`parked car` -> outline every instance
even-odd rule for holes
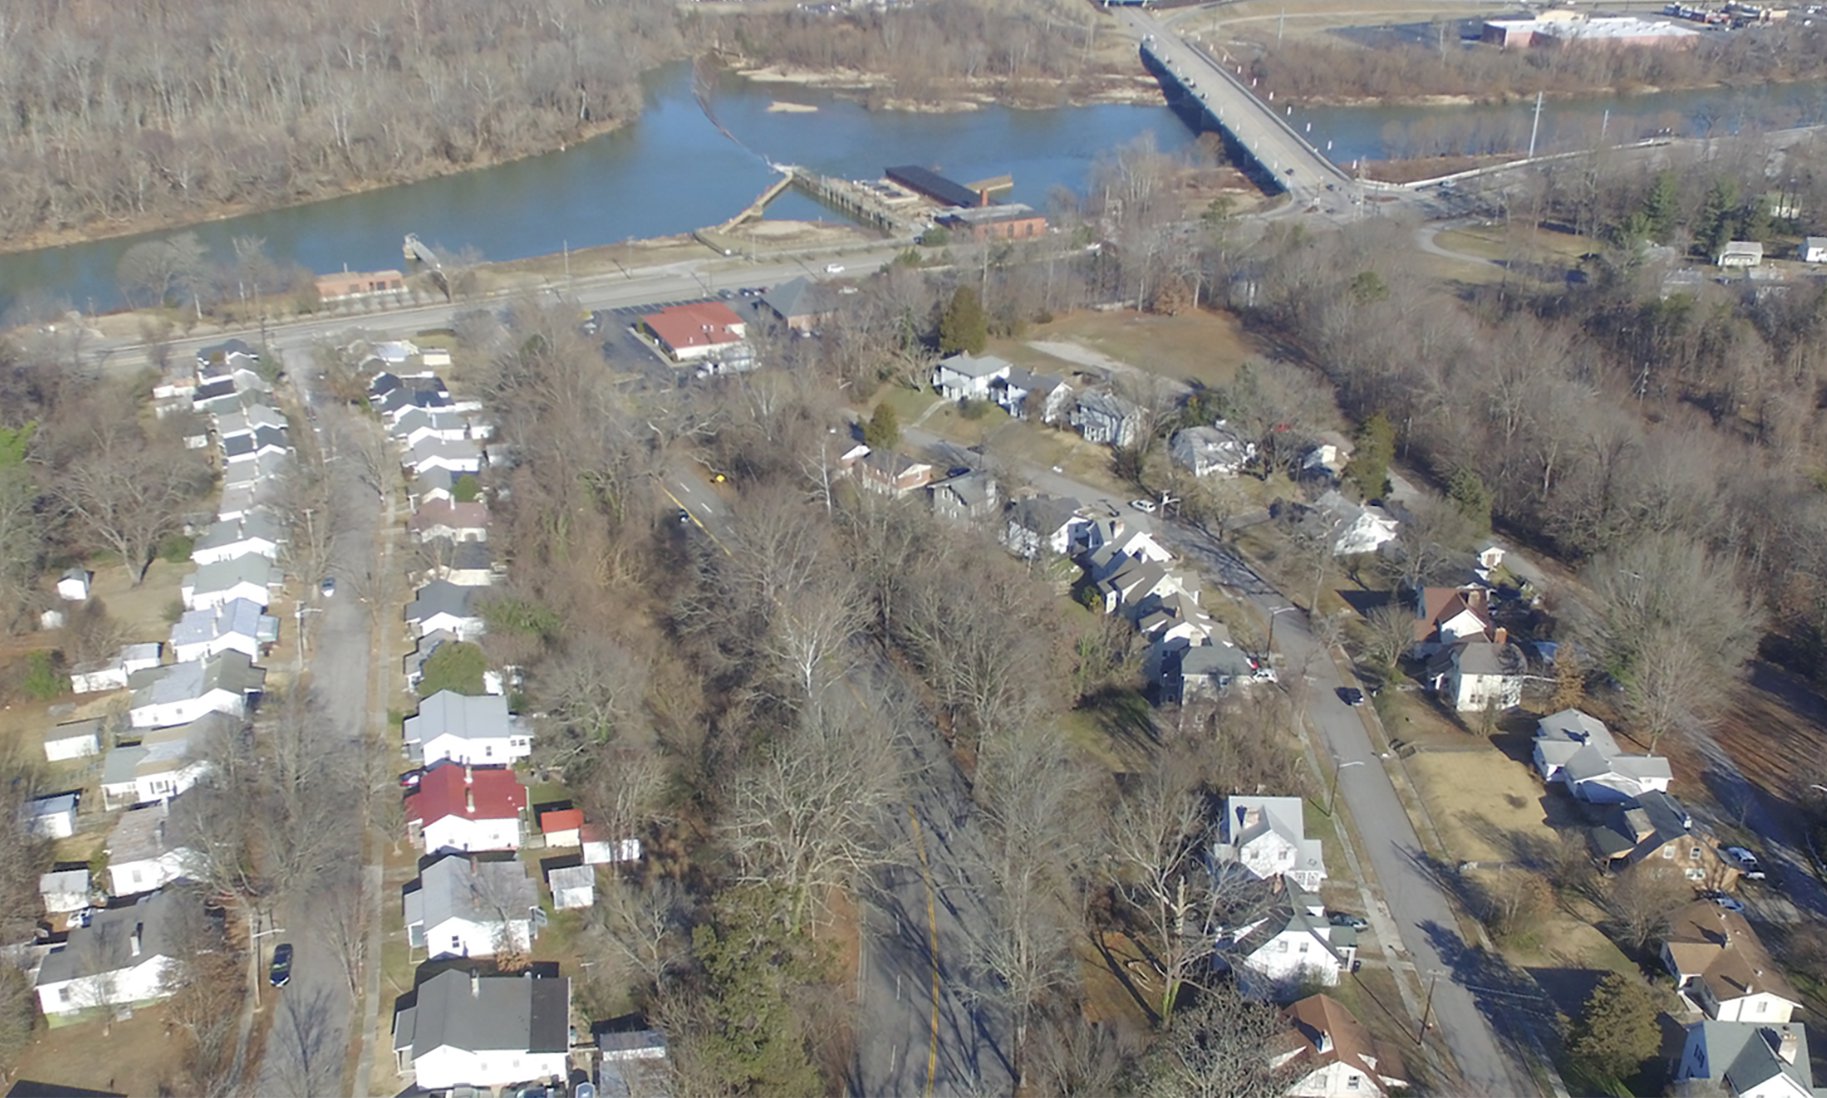
[[[1362,916],[1344,912],[1335,912],[1329,916],[1329,923],[1334,926],[1347,927],[1355,931],[1363,931],[1369,928],[1369,922]]]
[[[1767,877],[1756,855],[1746,848],[1738,846],[1731,846],[1724,849],[1725,855],[1737,866],[1744,877],[1753,880],[1763,880]]]
[[[825,270],[827,274],[837,274],[842,273],[845,269],[844,265],[839,263],[831,263],[826,265]]]
[[[291,976],[293,953],[293,946],[289,943],[281,943],[275,947],[269,970],[269,983],[276,988],[283,988],[288,984]]]
[[[322,597],[327,598],[333,597],[336,591],[336,582],[334,577],[324,577],[320,582],[320,593]]]
[[[1745,910],[1745,905],[1739,899],[1720,893],[1714,893],[1709,898],[1717,905],[1727,911],[1742,914]]]
[[[415,769],[403,773],[399,779],[399,784],[402,789],[415,789],[419,787],[424,773],[422,769]]]
[[[1341,701],[1348,706],[1357,707],[1362,705],[1365,700],[1365,694],[1361,689],[1350,687],[1340,687],[1337,692]]]
[[[1155,513],[1157,509],[1157,505],[1154,501],[1147,499],[1135,499],[1130,502],[1130,506],[1136,510],[1145,513],[1151,514]]]

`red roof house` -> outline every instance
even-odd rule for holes
[[[675,306],[644,316],[641,322],[670,356],[677,361],[695,360],[741,343],[745,337],[746,325],[734,311],[720,302],[703,302]]]
[[[405,818],[419,826],[426,852],[508,850],[518,849],[520,815],[527,807],[527,793],[512,770],[500,768],[473,768],[446,762],[434,765],[425,772],[417,790],[405,798]]]

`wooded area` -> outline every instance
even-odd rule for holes
[[[917,4],[841,14],[809,11],[750,12],[702,17],[703,37],[747,66],[773,65],[825,74],[851,73],[885,78],[886,84],[872,93],[873,100],[955,98],[963,90],[985,91],[1023,103],[1061,103],[1072,95],[1079,80],[1111,71],[1095,54],[1102,18],[1095,8],[1062,0],[1019,0],[1010,4],[978,0],[925,0]],[[1136,55],[1125,49],[1123,71],[1136,71]]]
[[[680,50],[672,5],[661,0],[549,0],[505,5],[487,0],[416,0],[384,5],[344,0],[299,5],[278,0],[116,3],[20,0],[0,18],[0,104],[0,242],[21,243],[46,230],[123,228],[204,217],[230,205],[271,206],[332,194],[352,187],[394,183],[549,149],[624,121],[640,110],[639,73]]]
[[[1466,96],[1479,101],[1503,101],[1545,92],[1552,96],[1584,92],[1619,92],[1726,86],[1752,86],[1820,79],[1827,69],[1827,28],[1806,26],[1800,20],[1707,35],[1693,49],[1532,49],[1462,48],[1455,23],[1440,21],[1438,42],[1427,46],[1400,44],[1369,48],[1314,36],[1272,41],[1259,35],[1259,54],[1251,65],[1251,74],[1280,97],[1299,101],[1370,99],[1410,100],[1428,96]]]

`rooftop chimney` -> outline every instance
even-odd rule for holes
[[[466,789],[466,811],[473,814],[476,810],[476,804],[473,789]]]
[[[466,785],[473,785],[473,767],[466,763],[464,771],[465,776],[464,780]]]
[[[1316,1050],[1323,1055],[1332,1051],[1334,1044],[1332,1036],[1328,1030],[1318,1030],[1315,1044]]]
[[[1507,645],[1508,639],[1507,628],[1499,626],[1494,630],[1493,643],[1499,646]]]
[[[469,974],[470,986],[470,993],[473,998],[479,998],[480,980],[479,973],[473,969]]]
[[[1780,1034],[1776,1049],[1777,1054],[1784,1062],[1792,1065],[1796,1062],[1799,1049],[1799,1041],[1794,1028],[1785,1028]]]
[[[136,922],[129,942],[131,957],[139,957],[143,949],[143,922]]]

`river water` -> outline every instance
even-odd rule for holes
[[[699,105],[689,67],[676,64],[648,76],[646,110],[636,123],[563,151],[447,177],[198,225],[193,230],[218,257],[226,257],[235,236],[260,236],[274,255],[320,272],[400,267],[400,240],[409,231],[435,246],[476,248],[486,259],[505,260],[685,231],[719,222],[741,209],[772,181],[766,160],[803,164],[826,174],[874,178],[890,163],[922,163],[964,180],[1008,173],[1015,177],[1013,199],[1043,206],[1055,186],[1082,190],[1099,155],[1147,133],[1164,152],[1185,149],[1196,136],[1165,104],[1087,106],[1025,111],[994,107],[954,115],[869,111],[824,91],[723,77],[710,98],[715,124]],[[1542,150],[1593,139],[1607,108],[1606,133],[1617,140],[1665,127],[1680,132],[1721,132],[1751,121],[1785,125],[1827,121],[1827,88],[1810,86],[1549,103],[1542,122]],[[1339,161],[1432,151],[1444,141],[1512,149],[1526,144],[1532,106],[1295,108],[1292,120]],[[14,302],[55,303],[87,311],[119,307],[115,270],[122,252],[142,237],[124,237],[0,256],[0,309]],[[775,217],[834,217],[804,197],[788,193],[769,212]],[[776,100],[817,106],[817,112],[769,111]]]

